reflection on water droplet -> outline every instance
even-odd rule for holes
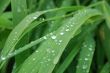
[[[69,29],[66,29],[66,31],[69,31]]]
[[[87,65],[83,65],[82,69],[86,69],[87,67]]]
[[[33,16],[33,19],[37,19],[36,15],[34,18]]]
[[[0,56],[1,60],[5,60],[6,58],[2,56],[1,57]]]
[[[57,63],[59,60],[59,56],[58,56],[53,60],[53,64],[57,64]]]
[[[37,59],[34,58],[31,60],[35,61]]]
[[[62,33],[61,31],[60,35],[64,35],[63,31]]]
[[[56,36],[54,35],[51,36],[52,39],[56,39]]]
[[[38,53],[40,51],[37,50],[34,52]]]
[[[45,36],[42,38],[47,39],[47,37]]]
[[[87,59],[89,58],[85,58],[85,61],[89,60]]]
[[[21,10],[20,8],[17,8],[17,11],[18,13],[22,11]]]

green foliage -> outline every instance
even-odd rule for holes
[[[86,0],[0,0],[0,73],[109,73],[110,71],[110,38],[109,40],[110,34],[109,35],[110,30],[110,9],[109,0],[90,0],[92,1]]]

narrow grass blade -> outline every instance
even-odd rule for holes
[[[89,35],[85,38],[85,42],[84,40],[82,47],[81,48],[80,54],[78,59],[77,70],[76,68],[76,73],[89,73],[91,64],[92,63],[92,59],[94,54],[95,48],[95,42],[92,36],[90,35]]]
[[[0,16],[2,14],[9,4],[10,2],[10,0],[0,0]]]
[[[26,60],[22,66],[19,72],[17,73],[31,73],[29,72],[34,73],[51,73],[53,70],[55,66],[59,60],[60,57],[66,46],[72,37],[74,37],[74,35],[79,28],[83,25],[86,20],[93,16],[100,15],[100,12],[94,9],[85,9],[78,11],[78,13],[66,23],[64,24],[57,30],[53,33],[51,33],[51,35],[48,39],[47,37],[48,41],[47,39],[36,51],[38,52],[35,52],[27,59]],[[71,26],[75,26],[76,27],[71,27]],[[63,37],[62,35],[63,32]],[[81,22],[78,22],[79,21]]]
[[[7,29],[13,29],[14,27],[12,21],[11,21],[5,17],[4,16],[0,16],[0,28]]]
[[[27,7],[26,0],[11,0],[11,4],[13,17],[13,21],[14,25],[18,24],[27,14]]]
[[[110,64],[108,63],[106,63],[102,69],[100,73],[110,73]]]

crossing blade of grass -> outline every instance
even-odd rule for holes
[[[36,45],[41,42],[44,41],[46,36],[43,37],[37,40],[33,41],[30,43],[21,48],[19,48],[19,49],[14,51],[14,52],[9,55],[3,58],[6,58],[4,60],[0,60],[0,62],[8,59],[19,54],[24,51],[32,47],[32,46]]]
[[[26,0],[11,0],[11,4],[13,17],[13,22],[15,25],[19,23],[27,14],[27,7]]]
[[[82,32],[80,32],[79,36],[76,36],[77,38],[75,38],[75,41],[71,43],[73,43],[73,45],[72,44],[70,44],[70,47],[69,48],[73,48],[73,50],[69,54],[66,59],[64,60],[64,62],[60,65],[60,67],[58,68],[58,70],[56,70],[56,73],[64,73],[64,72],[67,68],[69,65],[73,60],[76,55],[78,53],[81,47],[81,43],[82,43],[82,41],[84,41],[84,38],[88,33],[91,33],[91,31],[95,30],[97,28],[97,26],[100,23],[100,21],[98,22],[97,21],[93,21],[91,25],[89,23],[88,26],[85,27],[85,28],[82,29],[81,28]],[[84,29],[88,29],[88,30],[84,30]],[[75,47],[73,45],[75,45]],[[79,41],[81,41],[79,42]],[[71,46],[72,45],[72,47]],[[75,44],[76,44],[76,45]]]
[[[4,56],[6,56],[8,54],[9,50],[10,52],[13,51],[13,50],[15,46],[18,42],[20,39],[19,39],[26,29],[32,25],[28,25],[31,23],[41,15],[45,13],[50,12],[61,10],[66,10],[71,9],[70,12],[72,9],[74,7],[67,7],[65,8],[58,8],[50,10],[45,11],[41,11],[33,13],[24,18],[14,29],[10,34],[5,45],[3,50],[1,54]],[[24,27],[21,26],[24,25]],[[37,26],[37,25],[36,24],[36,26]],[[19,29],[20,29],[20,30],[19,31]],[[25,34],[26,34],[26,33],[25,32]],[[7,50],[6,51],[6,49],[7,49]]]
[[[57,73],[64,73],[64,72],[68,66],[77,54],[79,52],[80,48],[79,47],[80,45],[79,44],[74,47],[74,48],[67,57],[63,63],[58,69],[56,72]]]
[[[47,29],[47,31],[46,31],[48,33],[48,32],[52,32],[53,31],[60,27],[62,22],[61,23],[62,19],[59,20],[53,21],[48,25],[49,28]],[[65,15],[67,13],[67,11],[60,11],[60,12],[53,13],[52,16],[50,16],[50,14],[46,14],[47,17],[47,19],[48,17],[53,17],[53,16],[62,16]],[[66,6],[70,6],[72,2],[72,0],[68,0],[68,1],[64,0],[61,5],[61,7],[66,7]],[[80,6],[75,6],[73,8],[75,12],[76,10],[83,8],[83,7]],[[49,15],[49,16],[48,15]]]
[[[13,22],[15,26],[20,22],[21,22],[22,18],[23,20],[24,18],[27,14],[27,4],[26,0],[16,0],[18,1],[14,0],[11,0],[11,5],[13,17]],[[25,59],[26,58],[27,58],[30,53],[28,49],[27,51],[23,52],[20,54],[15,56],[16,67],[21,64],[22,64],[22,63]],[[25,36],[18,42],[21,42],[17,44],[15,48],[19,48],[19,47],[23,46],[29,42],[29,35],[28,34]],[[21,58],[22,55],[22,60]]]
[[[12,12],[5,12],[0,16],[5,17],[8,19],[12,19]]]
[[[13,29],[14,27],[12,21],[11,21],[5,17],[4,16],[0,16],[0,28],[7,29]]]
[[[80,54],[78,59],[77,70],[76,68],[76,73],[89,73],[91,64],[92,62],[93,55],[95,50],[95,42],[92,36],[90,35],[89,35],[85,38],[85,42],[84,40],[82,47],[81,48]]]
[[[109,33],[110,31],[109,27],[106,26],[108,25],[104,25],[101,31],[99,31],[104,33],[103,35],[102,33],[101,41],[102,39],[101,43],[102,42],[104,49],[106,55],[109,62],[110,62],[110,52],[109,54],[110,50],[110,44],[109,46],[110,38],[109,39],[110,35]],[[103,36],[104,36],[104,37],[103,38]]]
[[[103,67],[100,73],[110,73],[110,64],[108,63],[106,63]]]
[[[28,10],[29,13],[33,12],[37,10],[37,6],[38,4],[37,0],[27,0],[27,4]]]
[[[52,12],[56,11],[65,10],[69,11],[70,9],[70,11],[74,8],[72,7],[64,7],[62,8],[58,8],[45,11],[41,11],[33,13],[25,17],[13,30],[10,34],[5,44],[4,48],[1,53],[1,59],[4,59],[5,55],[6,56],[14,50],[16,45],[19,41],[19,40],[27,33],[23,34],[26,30],[28,28],[31,26],[30,24],[41,15],[48,12]],[[0,67],[0,69],[3,65],[3,63]],[[21,26],[24,25],[24,27]]]
[[[104,64],[104,60],[105,56],[104,49],[99,40],[99,37],[97,37],[96,42],[96,46],[97,44],[96,49],[96,56],[97,60],[96,58],[97,68],[97,72],[99,73],[102,68]]]
[[[44,42],[40,46],[36,51],[37,52],[35,52],[27,59],[26,60],[23,64],[19,72],[18,73],[44,73],[44,72],[47,73],[51,73],[53,70],[55,66],[59,60],[60,57],[66,46],[72,37],[74,37],[74,35],[79,28],[83,25],[86,20],[93,16],[100,15],[101,15],[101,13],[95,9],[81,9],[83,10],[79,10],[77,14],[66,23],[64,24],[57,30],[53,33],[51,33],[51,36]],[[62,34],[63,32],[63,36]],[[78,22],[79,21],[81,22]]]
[[[104,1],[103,0],[102,9],[103,13],[104,11],[104,16],[106,20],[107,25],[110,29],[110,7],[108,3]]]
[[[0,16],[2,14],[9,4],[10,2],[10,0],[0,0]]]

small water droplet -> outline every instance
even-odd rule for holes
[[[69,25],[72,27],[74,25]]]
[[[42,38],[47,39],[47,37],[45,36]]]
[[[1,55],[1,60],[5,60],[6,58],[2,56]]]
[[[17,34],[17,32],[14,33]]]
[[[62,41],[63,40],[59,40],[60,44]]]
[[[37,19],[36,15],[34,18],[33,16],[33,19]]]
[[[89,57],[90,55],[91,54],[86,55]]]
[[[53,53],[56,51],[52,50],[52,54]]]
[[[57,64],[57,63],[59,60],[59,56],[58,56],[53,60],[53,64]]]
[[[31,60],[35,61],[37,59],[34,58]]]
[[[86,61],[88,61],[88,58],[83,59]]]
[[[69,31],[69,29],[66,29],[66,31]]]
[[[34,52],[38,53],[40,51],[37,50]]]
[[[64,35],[63,31],[62,33],[61,31],[60,35]]]
[[[22,11],[21,10],[20,8],[17,8],[17,11],[18,13]]]
[[[89,50],[92,51],[92,48],[90,46]]]
[[[15,41],[17,39],[14,38],[13,40]]]
[[[51,59],[47,59],[47,61],[51,61]]]
[[[56,39],[56,36],[54,35],[51,36],[52,39]]]
[[[83,65],[82,69],[86,69],[87,67],[87,65]]]

